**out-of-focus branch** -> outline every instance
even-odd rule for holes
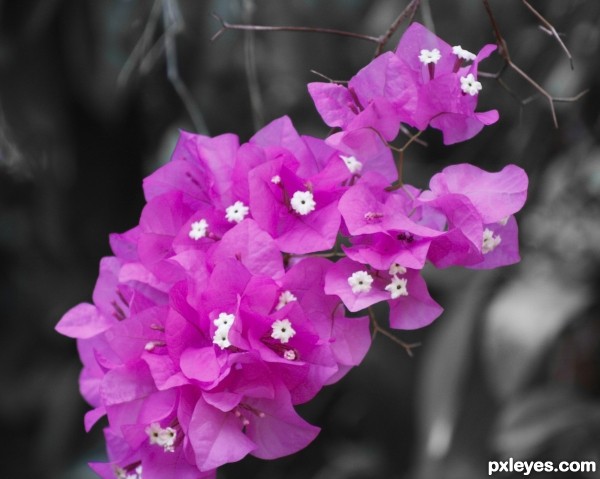
[[[404,20],[408,19],[409,24],[412,20],[416,12],[419,7],[421,0],[411,0],[411,1],[393,22],[385,33],[379,37],[378,45],[375,51],[375,56],[381,55],[382,50],[385,45],[397,30]]]
[[[387,330],[379,325],[376,318],[372,308],[368,308],[368,312],[371,322],[373,330],[372,331],[372,341],[376,338],[377,334],[381,334],[394,342],[402,347],[406,352],[408,356],[413,357],[413,353],[412,350],[420,346],[422,343],[407,343],[403,341]]]
[[[574,65],[572,56],[570,52],[560,37],[554,26],[547,20],[526,0],[522,0],[523,4],[535,15],[542,24],[545,32],[549,34],[555,38],[565,53],[569,60],[572,71],[574,69]]]
[[[273,26],[229,23],[213,11],[212,16],[220,23],[221,27],[212,37],[210,41],[214,41],[221,37],[228,30],[238,30],[255,32],[259,31],[274,32],[299,32],[328,34],[347,37],[370,42],[376,44],[375,56],[379,55],[387,43],[399,27],[404,20],[408,19],[411,21],[422,0],[411,0],[410,2],[392,23],[385,33],[377,37],[369,35],[329,28],[298,26]]]
[[[124,65],[117,79],[119,86],[124,86],[129,80],[134,71],[138,69],[141,74],[147,74],[164,53],[167,73],[167,77],[181,100],[197,132],[209,133],[203,117],[193,96],[180,75],[177,57],[176,36],[184,30],[184,24],[179,7],[178,0],[155,0],[141,36]],[[162,33],[157,41],[153,41],[162,17]]]
[[[505,66],[496,74],[481,74],[484,76],[494,78],[500,82],[501,77],[506,70],[506,68],[510,68],[532,86],[542,96],[547,100],[550,107],[554,126],[558,129],[558,122],[555,109],[554,102],[559,101],[566,102],[575,101],[585,94],[587,90],[582,92],[571,98],[558,98],[553,96],[512,61],[507,43],[502,35],[488,0],[482,0],[487,13],[490,20],[499,50],[498,50],[505,62]],[[559,41],[567,53],[570,60],[571,58],[570,54],[560,39],[553,26],[524,0],[521,1],[537,16]],[[521,105],[526,104],[521,100]],[[505,85],[502,81],[500,85]]]

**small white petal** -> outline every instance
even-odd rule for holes
[[[281,309],[290,302],[297,301],[297,298],[288,290],[286,290],[281,293],[279,297],[277,306],[275,307],[276,311]]]
[[[235,319],[235,315],[223,312],[221,313],[220,313],[217,319],[213,320],[213,324],[219,329],[230,329]]]
[[[234,222],[238,223],[242,221],[249,213],[249,209],[244,203],[240,201],[236,201],[234,204],[226,208],[226,218],[228,222]]]
[[[306,215],[315,210],[316,204],[314,200],[313,194],[309,191],[296,191],[292,197],[290,202],[292,209],[301,215]]]
[[[292,361],[296,360],[297,356],[294,350],[286,350],[283,356],[286,359]]]
[[[464,49],[459,45],[458,46],[454,46],[452,49],[453,54],[457,55],[460,58],[467,61],[473,61],[476,59],[476,55],[469,51]]]
[[[149,437],[149,441],[151,445],[157,445],[164,448],[162,449],[166,452],[174,452],[174,446],[177,435],[176,431],[170,427],[165,428],[161,428],[158,423],[153,423],[144,430]]]
[[[482,252],[483,254],[487,254],[491,252],[501,243],[501,239],[500,235],[494,235],[493,231],[486,228],[483,233]]]
[[[365,271],[356,271],[347,279],[348,283],[351,287],[353,293],[357,294],[362,293],[366,293],[370,291],[373,282],[373,278]]]
[[[473,74],[469,73],[466,77],[462,76],[460,79],[462,91],[472,96],[477,95],[482,89],[482,84],[474,78]]]
[[[408,280],[405,278],[398,278],[397,276],[393,276],[391,282],[385,288],[386,291],[390,292],[392,299],[396,299],[401,296],[408,296],[407,284]]]
[[[232,345],[231,344],[228,338],[229,328],[218,328],[215,332],[213,338],[213,343],[220,347],[222,350]]]
[[[390,266],[389,270],[389,274],[393,276],[394,275],[402,275],[406,273],[407,269],[399,264],[400,263],[394,263]]]
[[[191,224],[191,228],[189,232],[189,237],[194,240],[198,240],[206,236],[208,228],[208,223],[203,217],[202,219]]]
[[[271,178],[271,182],[274,184],[280,184],[281,180],[281,177],[279,175],[275,175]]]
[[[272,323],[272,329],[271,338],[278,340],[283,344],[288,342],[297,332],[292,328],[291,322],[287,319],[283,319],[281,320],[277,320]]]
[[[357,174],[361,172],[363,165],[360,161],[359,161],[353,156],[348,156],[340,155],[340,157],[344,162],[347,167],[352,174]]]
[[[431,64],[431,63],[435,64],[441,59],[441,55],[440,51],[436,48],[432,49],[434,50],[429,50],[423,49],[420,51],[419,60],[424,64]]]

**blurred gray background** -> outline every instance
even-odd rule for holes
[[[109,254],[108,233],[124,231],[137,223],[143,202],[140,180],[168,158],[179,128],[214,135],[232,131],[246,141],[258,127],[283,114],[289,114],[300,132],[324,137],[328,132],[307,95],[306,82],[320,80],[310,69],[343,81],[371,60],[375,46],[355,39],[307,33],[246,33],[230,30],[211,45],[210,37],[220,28],[213,11],[229,22],[327,27],[375,35],[383,34],[408,0],[0,0],[0,377],[0,422],[2,434],[0,478],[86,479],[92,477],[85,462],[105,459],[100,427],[85,435],[82,417],[87,408],[77,391],[79,365],[74,341],[59,336],[53,329],[60,316],[75,303],[90,300],[100,257]],[[425,188],[431,175],[450,163],[470,162],[491,171],[513,162],[526,169],[531,179],[530,199],[520,217],[523,262],[491,273],[461,270],[427,271],[431,293],[447,310],[437,322],[422,331],[400,333],[402,340],[423,342],[412,358],[388,339],[378,336],[364,364],[300,409],[305,418],[324,429],[312,446],[293,456],[269,463],[251,458],[223,468],[218,478],[289,479],[479,479],[487,476],[487,461],[512,457],[518,460],[596,460],[600,465],[600,266],[600,3],[596,0],[532,0],[532,5],[553,24],[573,56],[575,70],[556,41],[539,27],[538,19],[519,0],[489,0],[514,61],[554,97],[569,97],[589,88],[587,95],[575,103],[556,103],[559,127],[555,130],[547,101],[513,71],[505,71],[501,82],[485,78],[479,109],[498,108],[502,119],[467,143],[444,148],[438,131],[424,134],[428,147],[413,145],[406,155],[404,181]],[[448,42],[474,51],[495,40],[481,0],[425,0],[416,16]],[[503,66],[497,54],[481,67],[492,74]],[[404,24],[386,47],[394,49]],[[596,475],[564,474],[555,477],[600,477]]]

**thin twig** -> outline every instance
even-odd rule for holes
[[[549,104],[553,121],[555,127],[558,128],[558,123],[554,103],[557,99],[549,93],[538,83],[534,80],[512,61],[507,44],[501,33],[491,8],[488,0],[482,0],[492,26],[493,31],[499,48],[499,52],[506,64],[496,76],[498,80],[507,67],[512,69],[544,97],[545,97]],[[537,13],[525,0],[521,0],[535,13]],[[572,98],[579,98],[585,93],[584,91]],[[564,99],[561,101],[568,101]]]
[[[206,133],[207,129],[204,119],[198,107],[192,94],[180,77],[178,66],[176,49],[175,36],[183,30],[183,23],[177,2],[177,0],[163,0],[163,15],[165,54],[167,70],[167,76],[181,99],[196,130],[196,131]]]
[[[377,45],[374,56],[378,56],[382,51],[385,46],[404,20],[408,19],[411,21],[422,0],[412,0],[392,23],[385,33],[377,37],[369,35],[329,28],[294,26],[271,26],[263,25],[235,24],[227,22],[217,14],[213,12],[212,15],[222,26],[212,37],[210,42],[214,42],[228,30],[258,31],[279,32],[283,31],[288,32],[303,32],[329,34],[348,37],[374,43]]]
[[[162,0],[155,0],[144,29],[140,38],[134,47],[131,53],[125,62],[117,78],[117,83],[121,88],[127,83],[131,75],[139,63],[141,62],[156,31],[161,12]]]
[[[570,52],[560,37],[554,26],[547,20],[526,0],[522,0],[523,4],[534,14],[543,25],[546,32],[555,37],[555,38],[565,53],[570,63],[571,69],[574,70],[574,64],[572,56]]]
[[[228,30],[264,31],[273,32],[304,32],[330,34],[341,36],[345,36],[379,44],[379,38],[354,32],[344,31],[335,29],[314,27],[288,26],[245,25],[241,24],[233,24],[225,21],[217,14],[213,12],[212,16],[220,22],[221,27],[213,36],[211,39],[212,43]]]
[[[411,22],[422,0],[411,0],[411,1],[393,22],[385,33],[379,37],[378,45],[375,51],[375,57],[381,54],[383,48],[390,39],[394,34],[404,20],[408,18],[408,23]]]
[[[315,70],[310,69],[310,72],[324,79],[329,81],[330,83],[339,84],[345,84],[350,83],[346,80],[335,80]]]
[[[412,349],[419,347],[422,343],[407,343],[403,341],[390,332],[380,326],[376,319],[375,315],[372,308],[368,308],[368,314],[373,328],[372,337],[372,341],[374,341],[378,333],[380,333],[386,337],[402,347],[406,352],[409,357],[413,357]]]

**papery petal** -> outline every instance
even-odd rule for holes
[[[87,303],[80,303],[68,311],[61,319],[55,328],[59,333],[72,338],[90,338],[103,332],[110,328],[116,321],[102,315],[94,305]]]
[[[527,176],[523,169],[515,165],[507,165],[499,172],[488,172],[469,164],[460,164],[447,167],[440,173],[433,176],[430,182],[431,191],[439,196],[448,193],[454,193],[466,196],[481,215],[483,223],[495,223],[513,214],[521,209],[525,202],[527,196],[528,180]]]
[[[195,407],[190,422],[188,436],[195,453],[196,464],[201,471],[208,471],[230,462],[235,462],[241,459],[257,447],[241,430],[242,422],[232,413],[225,413],[207,404],[204,400],[200,398]]]
[[[314,82],[308,84],[308,91],[312,98],[316,108],[326,124],[331,127],[339,127],[344,128],[349,124],[359,111],[357,105],[346,87],[334,83]]]
[[[484,229],[489,229],[495,235],[499,236],[501,240],[500,244],[491,251],[483,255],[483,261],[466,267],[472,269],[491,269],[503,266],[514,264],[520,261],[518,233],[518,227],[515,217],[511,216],[504,225],[499,223],[484,225]]]
[[[348,283],[348,280],[354,272],[365,270],[365,265],[353,261],[347,258],[342,258],[331,267],[327,273],[325,279],[325,293],[339,296],[349,310],[353,312],[359,311],[368,307],[380,301],[388,299],[389,295],[384,289],[385,285],[382,279],[375,278],[371,288],[369,292],[354,293],[351,287]]]
[[[253,274],[277,277],[283,274],[283,265],[280,251],[272,237],[266,232],[262,230],[254,220],[246,219],[227,232],[212,252],[211,259],[215,264],[228,258],[236,258]]]
[[[418,271],[409,269],[402,277],[407,279],[407,285],[408,295],[389,300],[390,308],[390,327],[397,329],[404,329],[409,330],[421,328],[428,325],[441,315],[443,308],[436,302],[430,296],[425,282]]]
[[[247,434],[256,445],[256,449],[250,454],[263,459],[273,459],[294,453],[304,448],[313,441],[319,432],[319,428],[311,425],[302,419],[293,409],[289,395],[286,389],[280,385],[276,390],[275,400],[260,399],[248,400],[249,405],[263,413],[265,417],[253,417],[247,427]]]

